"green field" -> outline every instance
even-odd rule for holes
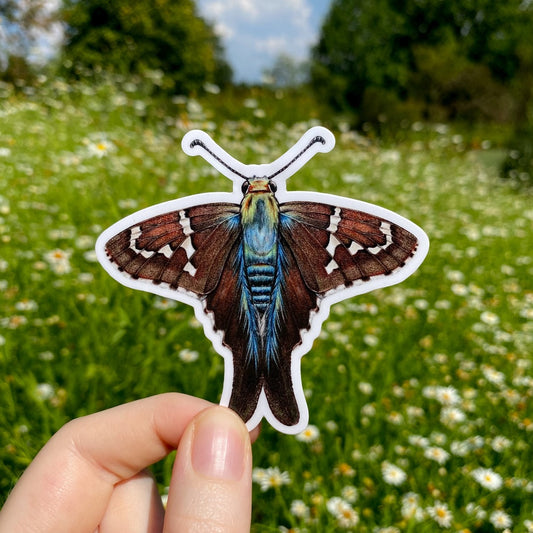
[[[288,188],[334,193],[378,204],[406,216],[425,229],[431,240],[430,254],[418,272],[404,283],[336,304],[312,350],[302,360],[302,375],[310,412],[310,429],[300,437],[281,435],[265,424],[254,449],[254,531],[438,531],[533,531],[533,258],[533,196],[498,179],[499,153],[487,138],[467,138],[445,124],[403,124],[402,142],[394,145],[368,141],[339,127],[336,148],[330,154],[318,155],[288,182]],[[157,101],[142,96],[134,83],[71,86],[52,81],[41,88],[15,94],[10,86],[0,86],[0,485],[0,504],[43,443],[68,419],[164,391],[177,391],[217,401],[222,390],[223,361],[205,338],[189,307],[125,288],[111,279],[96,262],[93,247],[98,233],[123,216],[154,203],[205,191],[230,191],[231,183],[199,158],[186,157],[179,148],[183,133],[192,128],[207,129],[220,145],[244,163],[266,163],[278,158],[313,122],[286,125],[273,121],[260,96],[243,106],[243,121],[223,122],[193,99],[175,99],[171,108],[159,109]],[[169,483],[171,457],[153,466],[162,494]]]

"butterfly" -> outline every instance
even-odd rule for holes
[[[233,193],[204,193],[162,203],[137,212],[116,223],[101,234],[96,245],[97,258],[111,276],[128,287],[147,291],[192,305],[206,335],[225,360],[225,375],[221,403],[235,410],[251,429],[264,417],[277,429],[286,433],[298,433],[307,427],[309,416],[301,379],[301,357],[310,350],[333,303],[378,288],[401,282],[416,270],[427,254],[429,242],[424,230],[398,214],[368,203],[323,193],[286,191],[286,180],[317,153],[330,151],[336,143],[333,134],[321,126],[307,131],[292,148],[270,165],[244,165],[224,151],[204,132],[195,129],[184,136],[182,147],[188,155],[200,155],[233,182]]]

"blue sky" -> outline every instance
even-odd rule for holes
[[[213,24],[223,43],[227,59],[233,68],[235,81],[258,82],[264,70],[272,66],[276,58],[282,53],[289,55],[298,60],[306,60],[310,48],[317,40],[322,20],[329,8],[331,0],[196,0],[201,15]]]

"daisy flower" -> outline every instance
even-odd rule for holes
[[[458,392],[455,388],[451,386],[445,387],[436,387],[434,392],[434,396],[437,401],[444,405],[455,405],[461,402],[461,397]]]
[[[261,491],[265,492],[271,488],[277,488],[291,483],[291,479],[289,473],[285,471],[282,473],[278,467],[270,467],[266,469],[260,469],[258,468],[254,469],[252,479],[260,485]]]
[[[47,261],[51,268],[54,273],[62,275],[70,273],[71,269],[69,260],[72,253],[71,251],[65,251],[60,249],[56,249],[48,252],[44,255],[45,260]]]
[[[439,526],[447,528],[451,525],[453,518],[452,514],[448,508],[447,504],[437,501],[436,501],[434,506],[430,507],[426,509],[429,515]]]
[[[178,356],[183,362],[190,363],[196,361],[199,357],[199,352],[197,351],[185,348],[179,351]]]
[[[432,447],[428,447],[424,452],[424,456],[429,459],[433,460],[439,464],[443,464],[447,461],[450,456],[448,452],[443,449],[439,447],[434,446]]]
[[[466,417],[465,413],[461,410],[455,407],[443,407],[440,414],[440,420],[444,425],[448,426],[452,426],[465,421]]]
[[[320,434],[319,430],[316,426],[312,425],[308,425],[302,432],[296,435],[296,439],[302,442],[310,443],[315,441],[319,438]]]
[[[402,484],[407,479],[407,475],[402,469],[395,465],[385,461],[382,464],[382,473],[384,481],[388,484],[398,486]]]
[[[339,497],[332,497],[326,503],[326,508],[337,520],[338,526],[344,529],[355,527],[359,522],[359,516],[358,514],[347,501]]]
[[[478,482],[481,486],[490,490],[499,490],[502,486],[503,483],[502,478],[499,474],[490,469],[484,468],[477,468],[471,472],[472,477]]]
[[[344,499],[350,503],[354,503],[358,498],[358,493],[357,488],[351,485],[347,485],[349,486],[346,486],[342,489],[341,494]]]
[[[87,147],[87,151],[90,156],[94,156],[98,158],[102,158],[107,155],[115,151],[116,151],[116,146],[109,141],[105,139],[100,140],[95,142],[90,143]]]
[[[291,502],[290,510],[291,514],[295,517],[305,519],[309,518],[310,510],[308,506],[301,500],[295,500]]]
[[[508,528],[512,526],[512,520],[510,516],[502,510],[497,510],[490,514],[489,520],[493,525],[497,529],[504,529]]]
[[[425,515],[423,508],[420,507],[420,496],[414,492],[410,492],[402,495],[402,502],[401,513],[403,518],[407,520],[411,520],[412,519],[418,522],[423,520]]]

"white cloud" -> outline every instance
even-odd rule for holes
[[[214,25],[214,29],[217,35],[224,40],[228,40],[234,37],[235,33],[235,30],[226,24],[222,22],[216,22]]]

